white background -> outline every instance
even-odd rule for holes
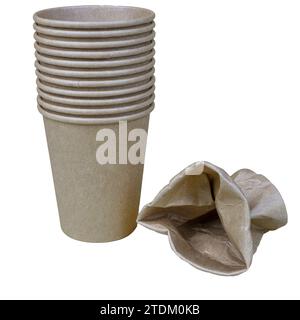
[[[191,163],[200,160],[207,160],[223,168],[231,174],[238,169],[245,167],[264,174],[277,186],[285,200],[289,215],[289,225],[265,236],[255,256],[250,271],[235,277],[221,277],[197,270],[177,257],[170,248],[167,237],[139,226],[136,231],[124,240],[105,244],[91,244],[74,241],[63,234],[60,229],[51,172],[42,119],[36,108],[32,16],[35,11],[49,7],[88,3],[84,1],[38,0],[16,1],[2,2],[0,23],[1,29],[1,120],[0,131],[1,147],[0,256],[0,298],[53,299],[247,299],[300,298],[299,246],[300,242],[299,166],[300,50],[300,1],[253,0],[249,1],[215,1],[107,0],[104,4],[124,4],[148,7],[156,12],[156,76],[157,80],[156,107],[151,117],[141,204],[149,203],[172,176]],[[103,1],[89,1],[89,4],[103,4]]]

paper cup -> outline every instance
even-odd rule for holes
[[[102,60],[94,60],[76,59],[53,57],[49,56],[36,52],[35,54],[38,61],[51,65],[72,68],[86,68],[90,69],[99,68],[108,68],[121,67],[133,65],[145,62],[150,60],[154,57],[155,53],[154,49],[147,52],[129,57],[117,58]]]
[[[126,237],[136,228],[136,221],[139,205],[143,171],[143,164],[134,164],[130,163],[124,164],[100,164],[97,160],[97,152],[102,143],[96,140],[101,130],[105,130],[119,138],[119,122],[113,122],[109,124],[102,123],[83,125],[52,120],[44,112],[44,122],[56,194],[61,226],[64,233],[74,239],[87,242],[105,242],[117,240]],[[138,129],[148,132],[149,113],[127,122],[128,132]],[[119,150],[123,147],[126,151],[131,147],[132,143],[128,142],[128,149],[124,147],[123,138],[117,140],[118,144],[116,157],[118,161],[120,154]]]
[[[154,94],[148,98],[144,99],[133,104],[120,105],[116,105],[108,107],[86,108],[88,107],[71,107],[67,105],[61,104],[55,104],[51,102],[40,97],[37,98],[38,104],[44,109],[53,112],[65,114],[70,115],[77,115],[82,116],[87,115],[91,116],[110,115],[117,114],[121,115],[122,114],[126,115],[135,112],[139,112],[147,108],[154,103]]]
[[[34,38],[37,42],[37,43],[53,47],[61,48],[80,49],[98,49],[117,48],[128,47],[137,45],[149,42],[153,40],[155,36],[155,32],[147,32],[149,33],[119,38],[94,39],[83,39],[63,38],[59,38],[51,36],[40,35],[36,33],[34,34]]]
[[[121,6],[100,6],[91,5],[87,6],[76,6],[53,8],[40,11],[34,14],[34,21],[39,25],[59,28],[82,29],[96,29],[117,28],[121,28],[141,25],[149,23],[153,21],[155,14],[150,10],[142,8]]]
[[[153,65],[149,66],[154,55],[153,25],[154,13],[146,9],[131,7],[97,6],[80,6],[48,9],[37,12],[34,16],[37,31],[35,47],[37,60],[37,85],[39,94],[38,101],[38,109],[43,116],[59,212],[61,228],[67,235],[75,239],[88,242],[106,242],[120,239],[128,235],[135,229],[140,197],[143,169],[143,160],[150,113],[154,107],[154,88]]]
[[[153,68],[155,63],[154,58],[148,62],[143,63],[126,67],[112,68],[108,69],[101,68],[103,69],[74,69],[63,67],[52,66],[48,64],[39,63],[37,60],[35,63],[35,68],[42,72],[49,75],[70,78],[111,78],[123,76],[128,76],[148,71]]]
[[[64,96],[78,97],[83,98],[83,97],[87,98],[114,97],[127,95],[139,92],[146,90],[150,88],[154,85],[155,79],[154,77],[149,81],[145,81],[132,85],[125,86],[113,88],[115,89],[111,91],[111,88],[102,88],[100,91],[98,88],[94,89],[88,89],[82,90],[84,89],[71,88],[67,87],[65,88],[54,85],[47,83],[40,82],[37,78],[37,86],[42,90],[46,92]]]
[[[96,87],[101,88],[124,86],[148,80],[154,75],[154,67],[150,71],[126,77],[127,76],[97,80],[98,79],[89,80],[91,79],[85,80],[81,78],[72,78],[60,77],[44,74],[37,70],[36,73],[37,77],[42,81],[60,86],[79,88],[92,88]]]
[[[154,41],[140,45],[129,47],[122,48],[118,49],[106,49],[98,50],[66,49],[58,48],[47,46],[41,44],[35,43],[35,48],[39,53],[51,56],[68,58],[83,59],[106,59],[132,56],[136,55],[152,50],[154,46]]]
[[[37,88],[39,96],[46,100],[55,103],[62,104],[70,106],[89,107],[113,106],[122,104],[135,103],[146,98],[150,97],[154,92],[155,88],[153,85],[152,87],[139,93],[122,96],[109,98],[100,98],[96,99],[92,98],[74,98],[56,95],[54,94],[50,94],[41,90],[41,89]]]
[[[128,36],[140,34],[149,32],[153,30],[155,26],[155,22],[150,22],[150,23],[138,26],[116,29],[88,29],[84,30],[68,29],[55,28],[43,26],[35,24],[33,26],[35,31],[41,34],[46,35],[58,37],[79,38],[107,38]]]

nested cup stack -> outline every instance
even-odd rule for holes
[[[154,14],[151,10],[134,7],[112,6],[77,6],[47,9],[37,12],[34,16],[36,68],[38,97],[38,109],[43,116],[56,193],[61,225],[64,232],[72,238],[88,242],[104,242],[120,239],[131,233],[135,229],[141,189],[145,148],[150,113],[154,107]]]

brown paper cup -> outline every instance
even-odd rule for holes
[[[110,87],[114,87],[130,85],[136,83],[143,82],[141,81],[149,80],[154,74],[154,68],[149,71],[134,75],[103,79],[99,80],[95,79],[91,79],[85,80],[81,78],[71,78],[54,76],[41,73],[37,69],[36,73],[37,77],[42,81],[53,84],[59,86],[79,88],[93,88],[97,87],[99,88],[106,87],[106,88]]]
[[[128,47],[115,49],[104,49],[100,50],[100,49],[95,50],[89,49],[91,50],[85,49],[86,50],[80,49],[65,49],[48,46],[41,44],[35,43],[35,48],[39,53],[51,56],[58,57],[70,58],[81,59],[106,59],[124,57],[132,56],[147,52],[153,49],[156,42],[152,41],[144,44]]]
[[[34,16],[36,31],[37,85],[39,94],[38,101],[38,109],[43,116],[62,231],[74,239],[89,242],[106,242],[120,239],[128,235],[135,229],[140,197],[143,171],[143,160],[150,113],[154,107],[154,87],[155,79],[153,75],[154,37],[154,13],[146,9],[131,7],[97,6],[80,6],[49,9],[37,12]]]
[[[121,6],[100,6],[91,5],[87,6],[75,6],[46,9],[38,12],[34,14],[34,21],[39,25],[58,28],[83,29],[96,29],[119,28],[131,27],[146,24],[152,22],[155,16],[155,14],[150,10],[142,8]]]
[[[138,26],[116,29],[89,29],[83,30],[69,29],[65,29],[49,27],[34,24],[34,29],[37,33],[45,35],[58,37],[79,38],[107,38],[128,36],[140,34],[150,32],[154,29],[155,25],[154,21],[149,23]]]
[[[149,42],[153,40],[156,34],[152,31],[145,34],[131,36],[118,38],[94,39],[85,39],[63,38],[54,37],[52,36],[40,35],[36,33],[34,34],[34,38],[37,42],[37,43],[59,48],[82,49],[93,49],[116,48],[120,48],[124,47],[133,46]]]
[[[154,94],[148,98],[137,102],[133,104],[119,105],[107,107],[99,107],[95,108],[85,107],[86,108],[80,107],[71,107],[67,105],[61,104],[55,104],[39,97],[37,99],[40,106],[45,109],[49,111],[70,115],[102,115],[124,114],[125,115],[129,113],[143,111],[141,110],[146,109],[153,104],[154,100]]]
[[[116,97],[108,98],[101,98],[97,99],[93,98],[74,98],[56,95],[45,92],[38,88],[37,88],[39,96],[51,102],[56,103],[63,104],[71,106],[92,107],[107,106],[134,103],[143,99],[149,97],[154,93],[155,88],[153,85],[152,87],[139,93]]]
[[[150,51],[140,54],[129,57],[117,58],[102,60],[75,59],[57,57],[53,57],[38,53],[38,52],[35,53],[36,59],[41,62],[51,65],[63,67],[74,68],[87,68],[89,69],[106,68],[125,67],[138,64],[143,63],[150,60],[154,57],[155,53],[154,49],[150,50]]]
[[[96,140],[100,130],[108,130],[118,137],[119,123],[85,125],[61,122],[52,120],[44,112],[44,122],[58,206],[61,227],[64,233],[74,239],[87,242],[105,242],[117,240],[127,236],[135,229],[139,205],[143,171],[143,164],[99,164],[96,157],[97,151],[101,143]],[[149,113],[127,122],[128,132],[134,129],[141,129],[148,131]],[[118,151],[115,157],[120,157]]]
[[[154,85],[155,80],[154,76],[150,81],[146,81],[139,83],[131,85],[119,87],[115,87],[113,91],[111,88],[101,88],[101,91],[99,88],[81,89],[65,87],[61,87],[47,83],[43,83],[37,79],[37,87],[46,92],[64,96],[76,97],[81,98],[95,98],[114,97],[127,95],[140,92],[146,90],[150,88]]]
[[[154,67],[155,61],[154,59],[150,60],[150,61],[143,63],[130,66],[116,68],[112,68],[106,69],[108,68],[96,69],[78,69],[62,67],[53,66],[48,64],[40,63],[36,60],[35,65],[36,69],[43,73],[54,76],[59,76],[69,78],[83,78],[87,79],[94,78],[111,78],[123,76],[129,76],[140,73],[148,71]]]

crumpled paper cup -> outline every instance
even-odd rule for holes
[[[185,169],[173,178],[167,186],[162,189],[152,202],[144,207],[138,217],[138,222],[148,228],[168,235],[171,247],[177,255],[195,267],[205,271],[221,275],[236,275],[245,271],[250,267],[253,255],[257,248],[263,235],[268,231],[277,229],[287,224],[287,214],[284,202],[280,194],[273,184],[265,177],[247,169],[243,169],[230,176],[223,170],[207,162],[196,162]]]

